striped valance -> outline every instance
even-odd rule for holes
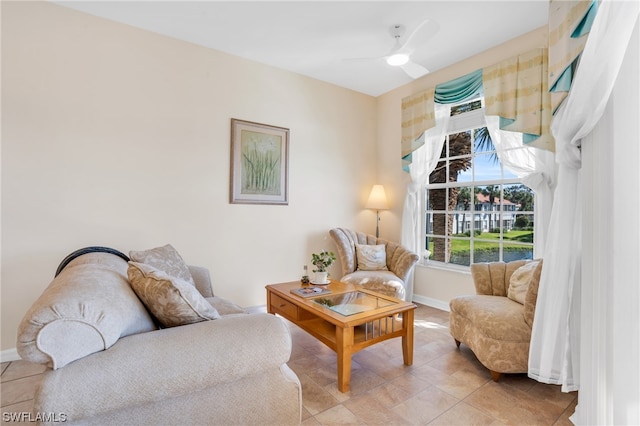
[[[449,104],[462,102],[467,99],[474,99],[482,94],[482,70],[478,70],[471,73],[407,97],[402,100],[402,153],[403,169],[408,172],[408,166],[411,162],[411,153],[423,145],[423,140],[419,137],[427,130],[435,126],[434,102],[441,104]]]
[[[402,99],[402,152],[403,168],[408,172],[408,166],[411,162],[411,153],[420,147],[423,142],[420,137],[427,130],[435,126],[434,103],[457,103],[485,94],[485,114],[501,116],[500,127],[504,130],[523,133],[523,141],[529,145],[551,151],[555,151],[555,144],[549,128],[551,119],[551,99],[548,83],[548,56],[546,48],[538,48],[477,71],[407,97]]]
[[[411,162],[411,154],[423,144],[423,141],[419,140],[420,137],[426,130],[435,126],[434,99],[435,88],[431,88],[410,96],[403,99],[401,105],[402,115],[401,119],[402,131],[401,138],[403,168],[408,171],[407,167]]]
[[[587,37],[596,14],[598,4],[596,0],[550,0],[549,7],[549,20],[548,25],[549,35],[548,39],[549,47],[549,65],[548,69],[552,109],[554,113],[567,95],[576,70],[580,55],[586,43]]]
[[[492,66],[484,68],[482,73],[485,101],[485,115],[496,115],[500,117],[500,129],[523,133],[523,142],[529,145],[554,152],[554,140],[550,132],[551,112],[551,97],[548,91],[547,48],[540,48],[513,57]]]
[[[500,127],[504,130],[522,132],[524,143],[551,151],[555,151],[555,142],[549,131],[551,118],[567,95],[598,8],[598,0],[549,0],[548,49],[535,49],[479,71],[482,79],[482,89],[485,95],[486,115],[500,115]],[[473,73],[402,99],[402,148],[403,168],[407,170],[411,160],[411,153],[421,145],[419,138],[427,129],[435,126],[433,102],[441,103],[461,102],[466,96],[459,82],[475,82]],[[474,91],[465,85],[464,90]]]

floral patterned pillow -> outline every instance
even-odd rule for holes
[[[204,298],[195,287],[180,278],[172,277],[166,273],[150,265],[134,262],[129,262],[128,277],[134,291],[147,308],[166,328],[221,318],[218,312]]]
[[[384,244],[374,245],[366,245],[356,244],[357,269],[365,271],[388,270],[386,263],[386,248]]]
[[[144,251],[129,251],[129,258],[134,262],[148,264],[166,273],[170,276],[182,279],[195,287],[195,283],[190,272],[189,268],[175,248],[169,244]]]

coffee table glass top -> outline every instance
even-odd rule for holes
[[[344,316],[348,316],[381,308],[397,304],[396,302],[358,291],[350,292],[314,298],[313,302],[324,306]]]

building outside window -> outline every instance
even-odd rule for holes
[[[472,263],[529,259],[533,258],[534,220],[534,207],[535,197],[533,191],[522,183],[520,179],[504,167],[500,161],[487,130],[483,125],[484,120],[483,99],[479,99],[452,107],[449,129],[437,166],[431,173],[423,191],[425,260],[445,265],[465,267]]]

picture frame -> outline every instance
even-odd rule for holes
[[[231,125],[230,204],[255,204],[288,205],[289,173],[289,128],[280,127],[232,118]]]

